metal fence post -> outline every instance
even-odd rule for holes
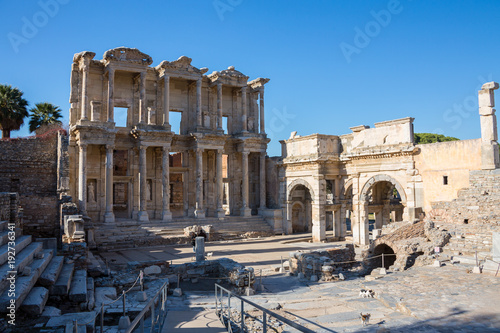
[[[154,316],[155,316],[154,306],[155,306],[153,301],[153,304],[151,306],[151,328],[152,332],[154,332],[154,328],[155,320]]]
[[[263,333],[267,333],[267,316],[266,312],[263,312]]]
[[[382,253],[382,268],[385,268],[384,257],[384,253]]]
[[[229,324],[231,321],[231,307],[230,303],[231,295],[229,291],[228,293],[228,314]]]
[[[245,301],[241,300],[241,320],[240,327],[242,332],[244,332],[245,321],[244,306],[244,302]]]

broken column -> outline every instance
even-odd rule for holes
[[[195,247],[196,259],[197,262],[200,262],[205,260],[205,247],[204,243],[205,239],[204,237],[196,237],[195,241],[196,243]]]
[[[499,156],[499,152],[496,117],[495,113],[494,90],[499,89],[499,84],[495,82],[489,82],[484,84],[478,93],[479,109],[481,129],[481,161],[483,170],[488,170],[495,169],[500,167]]]

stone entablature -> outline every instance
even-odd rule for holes
[[[201,218],[208,216],[224,217],[223,203],[233,215],[249,215],[265,208],[265,157],[269,140],[265,134],[264,115],[264,85],[270,80],[261,78],[248,82],[248,77],[232,67],[206,76],[207,68],[196,68],[191,64],[192,59],[185,56],[173,61],[162,61],[157,67],[151,67],[152,58],[136,49],[120,47],[105,52],[102,60],[94,60],[95,53],[86,51],[74,55],[72,68],[70,104],[70,192],[78,201],[80,210],[97,221],[113,223],[116,217],[137,219],[143,221],[154,219],[168,221],[173,217],[194,216]],[[181,115],[177,133],[172,132],[171,117],[173,113]],[[222,173],[223,164],[230,166]],[[228,128],[223,128],[225,117]]]

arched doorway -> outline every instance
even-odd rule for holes
[[[377,258],[373,260],[373,268],[383,267],[387,269],[394,264],[396,260],[396,256],[394,251],[391,247],[386,244],[378,244],[374,249],[374,256],[377,257]],[[382,259],[381,255],[384,254],[384,258]]]
[[[312,201],[311,192],[308,187],[303,184],[296,184],[292,189],[289,196],[291,204],[291,210],[290,208],[291,218],[291,229],[292,233],[311,232],[312,230],[312,216],[311,203]]]

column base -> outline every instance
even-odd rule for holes
[[[268,209],[266,208],[262,208],[264,209],[259,208],[258,210],[258,214],[264,217],[265,213],[265,211]]]
[[[203,210],[196,210],[194,213],[195,217],[198,219],[206,218],[205,217],[205,211]]]
[[[162,221],[168,221],[172,220],[172,215],[171,211],[163,211],[162,216]]]
[[[107,223],[114,223],[115,221],[115,217],[113,212],[106,212],[104,215],[104,222]]]
[[[242,208],[240,211],[240,216],[249,217],[251,216],[251,209],[247,207],[248,208]]]
[[[215,213],[215,217],[220,218],[224,218],[225,216],[225,210],[221,209],[217,209],[217,211]]]
[[[139,210],[137,218],[139,222],[140,221],[146,222],[149,221],[149,217],[147,211],[140,211]]]

